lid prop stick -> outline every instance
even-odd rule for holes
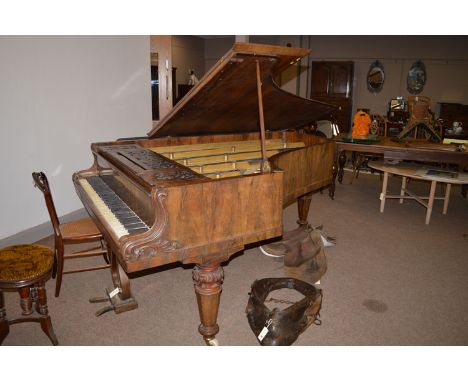
[[[269,172],[270,170],[269,162],[268,162],[266,150],[266,145],[265,130],[264,121],[263,104],[262,91],[261,87],[262,87],[260,72],[260,65],[258,60],[256,60],[257,89],[258,97],[259,117],[260,123],[261,145],[262,162],[261,169],[262,172]]]

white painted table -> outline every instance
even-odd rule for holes
[[[382,171],[384,175],[382,189],[380,196],[381,201],[380,210],[383,214],[386,199],[399,199],[401,204],[405,198],[415,200],[427,208],[425,224],[429,224],[433,207],[434,199],[444,200],[443,214],[447,213],[450,194],[452,184],[468,184],[468,173],[464,173],[452,171],[449,172],[457,175],[453,178],[447,175],[440,174],[436,175],[427,174],[429,169],[444,171],[444,169],[435,169],[431,167],[418,164],[408,163],[401,163],[393,165],[375,161],[376,162],[369,162],[368,166],[377,170]],[[407,189],[407,178],[417,179],[431,182],[430,192],[428,197],[422,197],[416,195]],[[388,175],[390,174],[402,176],[402,182],[400,195],[391,195],[387,194]],[[445,196],[440,197],[435,197],[437,182],[446,184]]]

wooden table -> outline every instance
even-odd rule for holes
[[[383,154],[384,160],[395,162],[406,160],[410,160],[458,165],[461,172],[468,167],[468,151],[457,151],[457,146],[437,143],[433,143],[423,140],[415,140],[402,142],[398,142],[395,138],[385,137],[378,137],[379,141],[371,144],[352,143],[342,141],[342,139],[348,137],[347,133],[338,135],[335,139],[336,147],[333,186],[335,185],[337,174],[338,176],[338,181],[342,183],[344,171],[343,169],[346,162],[346,152],[353,152]],[[466,187],[463,187],[463,196],[466,197]]]
[[[434,200],[439,199],[444,200],[443,214],[447,213],[451,187],[452,184],[468,184],[468,173],[456,173],[457,177],[455,178],[446,177],[442,175],[427,175],[428,166],[424,166],[419,164],[409,163],[402,163],[394,165],[385,164],[382,162],[375,161],[368,163],[369,167],[383,172],[384,175],[382,189],[380,196],[381,203],[379,212],[383,213],[386,199],[399,199],[400,203],[403,203],[403,199],[410,199],[415,200],[422,205],[427,208],[425,224],[429,224],[433,207]],[[407,178],[417,179],[431,182],[430,192],[428,197],[422,197],[415,194],[407,189]],[[402,181],[400,195],[391,195],[387,193],[388,175],[391,174],[402,176]],[[446,184],[445,196],[441,197],[435,197],[437,182]],[[426,204],[424,200],[428,201]]]

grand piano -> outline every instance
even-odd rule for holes
[[[119,287],[119,296],[122,302],[132,299],[127,274],[172,263],[195,264],[192,272],[200,318],[199,332],[208,344],[213,344],[219,330],[217,319],[223,275],[221,264],[248,244],[282,236],[282,208],[298,201],[299,226],[306,226],[311,193],[332,186],[335,142],[322,137],[305,133],[302,128],[319,119],[328,119],[335,109],[332,105],[295,96],[280,89],[273,78],[309,53],[309,49],[240,43],[236,43],[180,102],[149,133],[147,138],[132,138],[90,145],[95,162],[90,168],[74,174],[73,179],[76,190],[86,209],[103,233],[112,252],[112,273],[115,285]],[[333,186],[329,191],[333,197]]]

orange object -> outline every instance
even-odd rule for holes
[[[362,111],[358,111],[355,115],[353,121],[352,136],[353,138],[360,137],[367,137],[369,133],[369,128],[372,122],[370,117],[367,113]]]

